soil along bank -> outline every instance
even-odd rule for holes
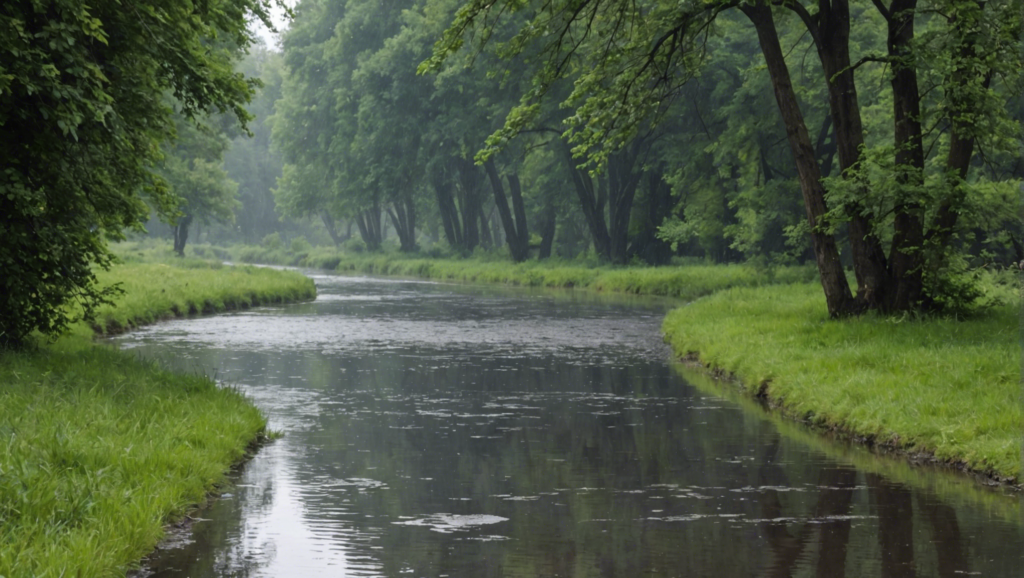
[[[787,414],[822,427],[840,430],[866,442],[927,455],[956,467],[983,473],[1005,483],[1019,484],[1022,478],[1021,447],[1024,422],[1020,396],[1020,357],[1018,304],[995,307],[968,320],[932,319],[898,321],[872,316],[838,322],[828,320],[819,286],[811,285],[729,289],[669,313],[662,328],[677,355],[694,357],[706,366],[738,377],[748,395],[760,395]]]
[[[84,324],[58,343],[24,352],[0,352],[0,499],[0,576],[121,576],[156,545],[167,522],[183,515],[192,504],[200,503],[265,430],[265,418],[248,400],[232,389],[219,387],[205,376],[172,374],[133,355],[91,343],[91,332]],[[150,267],[120,266],[103,275],[104,282],[123,280],[130,293],[124,297],[125,309],[105,312],[124,327],[174,314],[164,296],[172,293],[174,303],[212,303],[215,309],[227,302],[251,302],[254,290],[260,299],[277,300],[312,297],[311,281],[297,273],[276,271],[264,278],[262,273],[209,269],[194,277],[190,271],[171,266],[163,277]],[[266,282],[248,283],[254,273]]]

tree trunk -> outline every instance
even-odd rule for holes
[[[322,210],[320,213],[321,218],[325,227],[335,246],[339,248],[344,239],[337,233],[336,223],[332,215],[326,210]]]
[[[394,202],[388,209],[388,213],[399,237],[401,252],[413,252],[417,249],[415,233],[415,209],[413,203],[409,198]]]
[[[443,169],[434,171],[431,178],[437,201],[446,240],[453,249],[461,252],[465,250],[463,236],[463,229],[453,194],[453,184],[446,174],[447,166]]]
[[[828,89],[831,121],[834,125],[835,143],[841,175],[846,179],[851,179],[860,192],[866,185],[857,174],[864,142],[864,132],[849,49],[850,15],[848,0],[818,0],[818,13],[812,17],[799,4],[786,5],[802,17],[815,43]],[[857,298],[862,307],[881,308],[887,281],[887,264],[883,247],[873,227],[874,215],[867,211],[862,204],[854,200],[843,205],[843,212],[849,220],[849,238],[854,270],[857,280]]]
[[[189,234],[189,228],[193,220],[193,216],[190,214],[186,214],[179,219],[175,225],[174,230],[174,252],[180,257],[184,257],[184,250]]]
[[[741,9],[754,24],[770,75],[779,109],[783,120],[798,173],[798,178],[811,231],[811,239],[821,283],[825,294],[829,315],[834,318],[850,314],[853,308],[853,300],[840,260],[834,237],[823,229],[823,220],[827,210],[819,169],[812,144],[792,86],[788,70],[778,38],[770,6],[766,4],[741,5]]]
[[[556,232],[557,220],[556,210],[553,201],[553,195],[549,194],[544,210],[544,219],[541,226],[541,243],[538,252],[538,259],[542,260],[550,258]]]
[[[375,198],[371,207],[359,213],[356,220],[362,238],[366,246],[369,251],[376,251],[380,250],[382,241],[381,220],[381,210],[379,201]]]
[[[611,260],[610,245],[610,239],[604,215],[604,195],[600,187],[588,173],[578,168],[567,143],[560,140],[559,145],[571,177],[580,202],[582,211],[590,232],[595,249],[599,255],[607,260]]]
[[[485,249],[490,250],[498,244],[498,238],[497,231],[491,225],[493,210],[489,213],[483,208],[484,203],[481,202],[479,208],[479,219],[480,245]]]
[[[914,310],[919,307],[922,296],[923,250],[923,212],[915,190],[923,184],[924,153],[920,119],[920,99],[915,62],[913,58],[914,22],[917,0],[893,0],[885,16],[888,22],[888,47],[892,65],[892,84],[895,130],[895,179],[902,190],[895,207],[894,232],[889,258],[889,279],[883,309],[889,312]]]
[[[518,178],[514,174],[508,176],[509,183],[516,212],[515,217],[510,210],[507,197],[493,159],[490,159],[484,163],[484,167],[490,181],[494,196],[496,205],[502,224],[505,236],[513,261],[518,263],[526,260],[528,256],[528,237],[524,210]]]
[[[640,153],[644,145],[643,139],[637,138],[628,147],[611,155],[608,162],[608,177],[609,227],[609,254],[613,263],[624,264],[628,262],[628,234],[632,207],[642,174],[634,170]]]
[[[480,244],[480,235],[478,225],[478,216],[481,212],[480,187],[480,174],[472,159],[459,157],[454,160],[458,171],[460,189],[459,193],[460,199],[463,227],[462,235],[465,252],[471,252]]]

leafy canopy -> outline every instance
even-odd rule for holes
[[[0,6],[0,215],[0,346],[20,346],[34,329],[55,336],[74,319],[68,305],[77,301],[86,318],[111,295],[111,289],[98,289],[92,267],[111,263],[105,240],[119,237],[126,228],[140,228],[148,212],[143,200],[148,199],[165,212],[177,205],[172,194],[152,169],[161,156],[160,144],[173,130],[173,113],[165,98],[170,93],[188,119],[208,112],[231,113],[243,124],[250,118],[244,107],[257,82],[233,71],[237,55],[255,40],[246,23],[255,18],[270,26],[269,9],[273,0],[139,0],[130,2],[96,0],[87,4],[74,0],[7,0]]]

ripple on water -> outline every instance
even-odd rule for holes
[[[481,514],[461,515],[438,513],[423,518],[392,522],[396,525],[426,527],[435,532],[448,533],[471,530],[481,526],[485,526],[507,521],[509,519],[500,516]]]

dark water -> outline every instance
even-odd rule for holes
[[[319,276],[317,302],[163,324],[119,338],[121,345],[186,369],[204,370],[245,391],[270,415],[271,427],[286,434],[247,464],[221,499],[200,514],[192,533],[154,554],[147,571],[154,576],[622,577],[845,576],[1024,576],[1024,539],[1020,499],[979,489],[972,482],[879,459],[773,421],[758,409],[717,397],[729,386],[694,386],[680,376],[658,334],[664,307],[648,302],[611,301],[571,294],[535,294],[437,284]]]

